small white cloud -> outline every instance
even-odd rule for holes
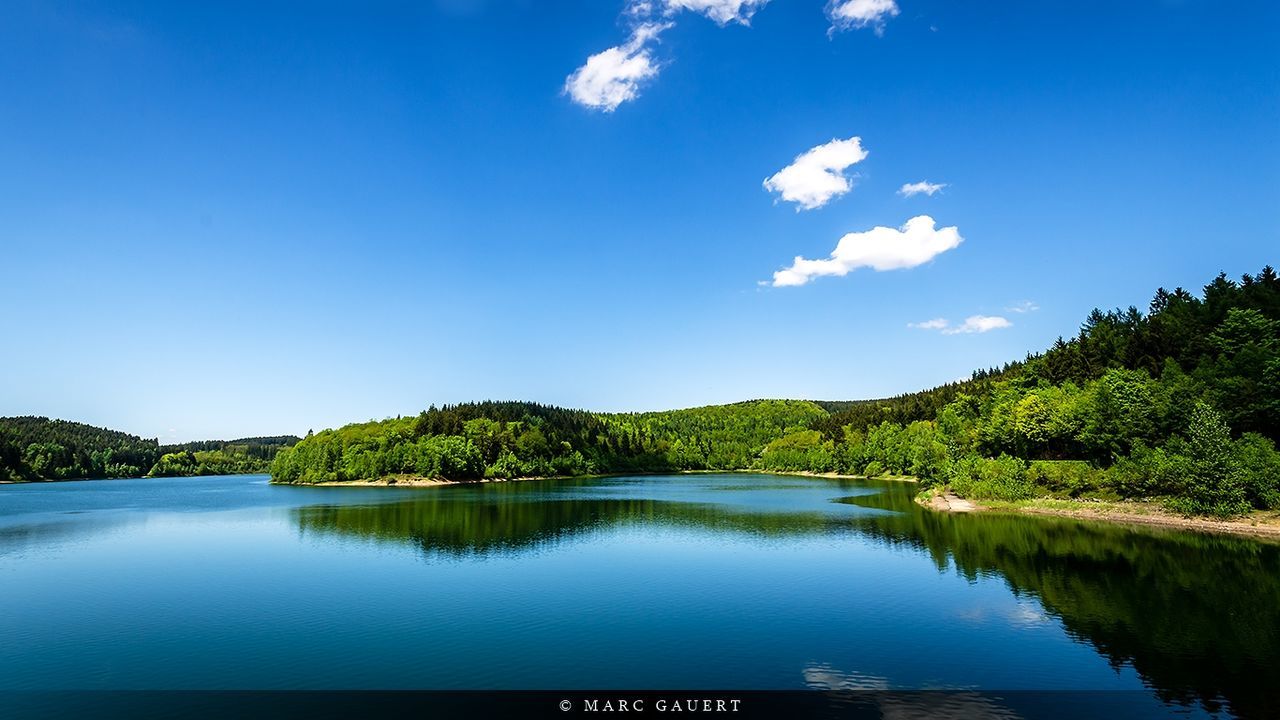
[[[748,25],[753,14],[767,4],[770,0],[660,0],[666,15],[672,15],[682,10],[689,10],[704,15],[721,26],[733,22]],[[639,0],[630,7],[648,6],[651,12],[652,3],[646,0]]]
[[[853,186],[843,171],[867,157],[868,152],[862,148],[860,136],[843,140],[835,139],[825,144],[817,146],[796,157],[792,163],[762,182],[767,191],[780,193],[782,199],[797,203],[797,211],[822,207],[832,199],[848,192]]]
[[[673,17],[686,10],[703,15],[722,27],[733,22],[748,26],[753,15],[771,0],[631,0],[625,6],[622,14],[633,27],[632,35],[626,43],[590,56],[584,64],[567,77],[562,92],[582,106],[608,113],[614,111],[623,103],[636,98],[642,85],[657,76],[660,68],[651,51],[651,45],[663,31],[673,26]]]
[[[884,24],[886,20],[899,14],[899,9],[895,0],[829,0],[826,9],[826,14],[831,23],[830,33],[851,29],[859,29],[871,26],[878,35],[883,33]]]
[[[1031,301],[1024,301],[1013,306],[1005,308],[1006,311],[1016,313],[1022,314],[1034,312],[1040,309],[1038,305]]]
[[[908,323],[908,327],[923,330],[937,330],[946,335],[984,333],[992,330],[1010,327],[1012,323],[1005,318],[997,316],[974,315],[965,319],[963,323],[958,326],[952,326],[946,318],[937,318],[915,323]]]
[[[1003,317],[995,316],[974,315],[967,318],[961,325],[942,329],[943,334],[961,334],[984,333],[993,330],[1011,327],[1012,323]]]
[[[908,183],[903,185],[897,193],[905,197],[909,197],[920,194],[924,194],[931,196],[945,188],[948,185],[941,183],[931,183],[927,181],[922,181],[914,183]]]
[[[658,67],[652,56],[648,45],[657,39],[660,33],[670,27],[670,23],[644,23],[635,28],[630,39],[623,45],[611,48],[589,57],[585,64],[573,72],[566,80],[563,90],[575,102],[585,107],[611,113],[621,104],[636,97],[641,84],[657,75]]]
[[[655,11],[654,3],[650,0],[633,0],[624,8],[624,15],[630,16],[636,18],[643,18],[651,16]]]
[[[901,228],[877,227],[867,231],[850,233],[842,237],[828,259],[812,260],[797,256],[791,266],[773,273],[773,287],[800,286],[819,276],[843,276],[860,267],[869,267],[879,271],[912,268],[928,262],[938,255],[959,245],[963,240],[956,227],[937,228],[933,218],[922,215],[909,220]]]
[[[930,330],[941,330],[949,326],[949,321],[944,318],[937,318],[916,323],[908,323],[908,327],[917,329]]]

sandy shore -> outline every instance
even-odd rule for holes
[[[448,480],[411,475],[398,475],[369,480],[323,482],[319,483],[272,483],[276,484],[315,487],[427,487],[536,480],[558,480],[659,475],[745,474],[795,476],[830,479],[868,479],[864,476],[833,473],[817,473],[806,471],[777,471],[744,469],[740,470],[692,470],[618,473],[566,476],[538,476],[511,478],[488,478],[476,480]],[[916,478],[904,476],[885,476],[874,479],[918,483]]]
[[[1172,512],[1155,502],[1127,501],[1116,502],[1041,498],[1014,502],[989,502],[980,505],[947,493],[941,493],[922,503],[933,510],[955,512],[988,511],[1059,517],[1214,533],[1224,533],[1280,541],[1280,513],[1259,511],[1238,518],[1224,519],[1182,515]]]
[[[967,513],[976,511],[981,509],[971,501],[962,498],[949,492],[932,495],[926,506],[936,510],[947,512]]]
[[[684,471],[701,473],[710,472],[727,472],[751,474],[769,474],[787,476],[796,476],[831,479],[851,479],[864,480],[868,479],[896,481],[900,482],[919,483],[918,479],[910,476],[879,476],[872,478],[862,475],[852,475],[829,472],[825,473],[817,473],[809,471],[780,471],[758,470],[738,470],[734,471]]]

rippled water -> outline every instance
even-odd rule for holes
[[[561,688],[915,689],[920,688],[1141,690],[1149,709],[1196,713],[1223,708],[1243,717],[1267,717],[1277,705],[1280,668],[1280,547],[1241,539],[999,515],[945,516],[916,507],[908,484],[735,474],[524,482],[413,489],[279,487],[261,476],[85,482],[0,486],[0,689]]]

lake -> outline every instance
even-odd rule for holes
[[[942,515],[915,506],[912,484],[745,474],[701,474],[479,484],[429,488],[273,487],[264,475],[0,485],[0,690],[187,689],[901,689],[1094,691],[1099,698],[1124,698],[1127,716],[1274,716],[1280,700],[1280,546],[1246,539],[993,514]]]

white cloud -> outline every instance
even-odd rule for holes
[[[917,329],[932,330],[941,330],[949,327],[949,321],[944,318],[937,318],[916,323],[908,323],[908,327]]]
[[[919,194],[924,194],[931,196],[940,191],[948,185],[940,183],[931,183],[927,181],[921,181],[914,183],[908,183],[903,185],[898,192],[905,197],[910,197]]]
[[[873,27],[877,34],[882,34],[885,20],[899,14],[899,9],[895,0],[829,0],[826,9],[827,16],[831,23],[830,33],[851,29]]]
[[[852,188],[851,181],[843,174],[847,168],[865,159],[869,153],[862,148],[859,136],[844,140],[834,139],[826,144],[817,146],[796,157],[792,163],[764,181],[763,185],[766,190],[780,193],[783,200],[798,203],[797,211],[822,207],[832,199],[848,192]]]
[[[681,10],[689,10],[702,14],[722,26],[734,21],[747,26],[755,12],[765,6],[770,0],[659,0],[667,15],[671,15]],[[645,0],[640,0],[631,6],[628,11],[634,12],[635,6],[645,6],[652,7],[652,3]]]
[[[1038,305],[1031,301],[1025,301],[1004,309],[1009,312],[1024,314],[1027,313],[1034,312],[1040,309]]]
[[[879,271],[912,268],[928,262],[938,255],[959,245],[963,239],[955,226],[938,229],[932,217],[922,215],[909,220],[901,228],[877,227],[867,231],[850,233],[842,237],[828,259],[812,260],[797,256],[791,266],[774,273],[772,283],[773,287],[800,286],[819,276],[843,276],[860,267],[869,267]]]
[[[1011,327],[1012,323],[1003,317],[995,316],[974,315],[967,318],[961,325],[942,329],[943,334],[960,334],[983,333],[993,330]]]
[[[908,323],[908,327],[925,330],[937,330],[946,335],[984,333],[993,330],[1011,327],[1012,323],[1005,318],[997,316],[974,315],[965,319],[963,323],[958,326],[952,326],[946,318],[938,318],[916,323]]]
[[[753,15],[771,0],[631,0],[624,8],[623,15],[633,27],[632,35],[626,43],[590,56],[584,64],[567,77],[562,92],[582,106],[608,113],[617,109],[621,104],[637,97],[641,86],[658,75],[660,65],[653,57],[651,45],[663,31],[673,26],[672,17],[685,10],[704,15],[722,27],[732,22],[748,26]]]
[[[654,3],[652,0],[633,0],[624,8],[624,14],[636,18],[642,18],[650,16],[655,12]]]
[[[573,72],[566,80],[563,90],[575,102],[592,109],[611,112],[623,103],[636,97],[641,84],[657,75],[658,67],[652,56],[648,45],[656,40],[661,32],[671,26],[665,23],[643,23],[635,28],[630,39],[623,45],[611,48],[589,57],[585,64]]]

